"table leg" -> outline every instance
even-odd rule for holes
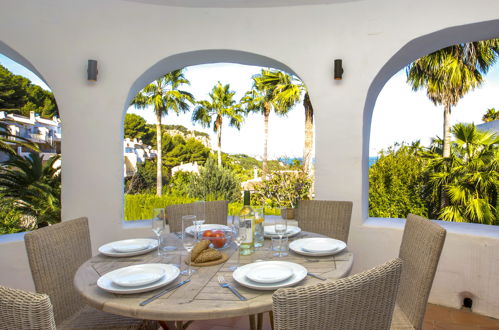
[[[273,311],[269,311],[269,317],[271,325],[271,329],[274,330],[274,324]]]
[[[263,324],[263,313],[258,313],[257,316],[257,330],[262,330]]]
[[[256,324],[255,315],[249,315],[250,326],[250,330],[256,330]]]

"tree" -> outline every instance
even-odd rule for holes
[[[185,91],[179,89],[179,87],[185,84],[189,85],[189,81],[184,77],[183,70],[175,70],[159,78],[142,89],[130,103],[137,108],[142,109],[153,105],[156,118],[156,135],[157,155],[158,159],[157,166],[157,177],[156,194],[161,197],[162,193],[162,145],[161,122],[162,116],[167,115],[171,111],[177,114],[188,111],[190,108],[189,104],[194,104],[194,99],[193,95]]]
[[[209,93],[211,100],[204,100],[197,103],[199,104],[194,110],[192,118],[193,122],[199,123],[204,127],[210,127],[213,120],[213,128],[217,135],[217,144],[218,166],[222,167],[221,147],[223,119],[225,117],[229,119],[229,125],[238,129],[240,129],[241,124],[244,120],[243,115],[244,112],[234,99],[235,92],[230,90],[229,84],[223,86],[219,81],[218,84],[214,86],[211,93]]]
[[[31,110],[46,118],[50,118],[54,116],[59,116],[58,110],[53,93],[49,91],[43,90],[40,86],[32,84],[30,80],[19,75],[14,75],[4,67],[0,65],[0,110],[11,112],[17,112],[24,116],[29,116]]]
[[[142,117],[138,115],[134,114],[126,114],[124,124],[124,135],[126,138],[142,140],[143,143],[150,146],[153,139],[154,131],[152,131],[147,124],[146,120]]]
[[[269,117],[273,108],[275,113],[282,116],[287,114],[290,108],[291,107],[276,107],[274,103],[275,99],[274,94],[279,84],[283,81],[287,81],[288,76],[284,73],[280,71],[273,71],[262,69],[261,73],[253,76],[253,87],[251,91],[246,92],[245,96],[241,99],[241,103],[246,107],[247,112],[257,112],[262,114],[264,118],[264,144],[262,170],[262,177],[266,180],[268,172],[268,131]],[[271,77],[274,78],[270,83]]]
[[[455,140],[452,144],[451,155],[445,159],[440,153],[431,150],[424,155],[428,160],[428,169],[429,177],[426,198],[432,202],[433,207],[430,211],[435,216],[448,221],[481,223],[488,224],[499,224],[498,204],[499,188],[499,137],[491,132],[479,132],[473,124],[459,124],[455,125],[452,129]],[[445,193],[445,199],[440,195]],[[443,199],[447,203],[440,203]]]
[[[426,217],[428,216],[427,203],[423,196],[426,179],[425,173],[427,161],[420,154],[422,149],[417,141],[411,145],[401,144],[397,144],[380,153],[379,158],[369,169],[369,217],[394,218],[404,218],[410,213]]]
[[[272,104],[277,112],[285,113],[296,104],[297,104],[303,95],[303,104],[305,111],[305,135],[303,160],[303,167],[306,174],[310,176],[313,171],[312,160],[313,142],[314,138],[313,125],[313,109],[307,89],[303,82],[296,77],[281,71],[275,70],[262,70],[261,76],[255,78],[255,84],[258,89],[267,91],[272,94]]]
[[[485,122],[490,122],[495,120],[499,120],[499,111],[496,111],[495,108],[491,108],[487,110],[486,114],[483,115],[482,120]]]
[[[27,229],[33,229],[60,222],[61,188],[60,166],[56,165],[61,156],[53,156],[44,163],[42,157],[36,152],[31,152],[28,157],[15,156],[2,164],[0,169],[0,203],[5,207],[9,207],[23,215],[23,222],[22,226]]]
[[[421,57],[409,65],[406,69],[407,77],[407,81],[412,87],[414,91],[425,88],[429,99],[436,105],[444,105],[443,138],[443,157],[450,157],[450,120],[451,110],[466,93],[481,85],[483,81],[483,75],[496,61],[499,54],[499,39],[490,40],[459,44],[450,46],[436,51],[428,55]]]
[[[228,168],[221,166],[217,166],[214,159],[210,158],[206,161],[204,168],[202,166],[198,174],[193,175],[189,187],[189,196],[207,201],[212,200],[222,200],[235,201],[239,198],[240,190],[239,182]]]

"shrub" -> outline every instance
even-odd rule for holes
[[[267,180],[264,181],[256,187],[255,198],[260,201],[260,203],[274,208],[279,207],[296,207],[299,200],[305,200],[310,199],[310,191],[312,184],[312,180],[304,171],[298,171],[280,172],[276,171],[271,173],[271,177]]]
[[[194,175],[189,186],[189,196],[207,201],[214,200],[227,200],[232,202],[238,200],[240,197],[240,186],[239,182],[228,168],[223,167],[219,167],[214,159],[210,158],[206,162],[205,166],[200,168],[200,173]]]
[[[171,195],[157,196],[153,194],[143,194],[129,195],[125,194],[125,200],[124,213],[126,221],[135,220],[152,219],[152,212],[154,208],[163,208],[169,205],[191,203],[197,200],[183,196],[173,196]]]

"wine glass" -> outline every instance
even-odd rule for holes
[[[285,219],[280,218],[276,218],[274,222],[275,232],[279,237],[279,252],[273,255],[280,257],[283,257],[282,253],[283,249],[282,245],[283,237],[286,234],[287,230],[287,220]]]
[[[157,254],[160,255],[160,251],[161,235],[165,228],[164,214],[164,209],[160,208],[157,208],[153,210],[152,229],[152,231],[156,234],[158,242],[158,245]]]
[[[184,247],[188,252],[187,256],[189,261],[188,264],[188,269],[181,272],[181,274],[190,276],[196,271],[191,269],[191,252],[195,245],[197,241],[198,235],[198,227],[199,226],[195,225],[196,219],[196,215],[186,215],[182,217],[182,243]],[[187,227],[194,225],[194,231],[192,236],[186,232]]]
[[[236,266],[231,266],[230,265],[229,270],[233,271],[237,269],[239,267],[240,259],[240,248],[241,242],[245,240],[246,238],[246,231],[244,230],[240,230],[238,221],[236,216],[233,216],[232,220],[231,229],[233,236],[233,241],[236,245],[237,247],[236,251],[237,255],[237,262]]]
[[[168,220],[166,216],[166,209],[164,208],[157,208],[153,209],[153,219],[162,219],[164,223],[164,225],[163,232],[164,230],[168,224]],[[161,236],[158,242],[158,244],[159,250],[166,251],[173,251],[177,249],[175,246],[162,246],[161,241]],[[166,239],[164,235],[162,239],[166,241]]]

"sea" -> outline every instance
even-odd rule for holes
[[[369,159],[369,167],[370,167],[376,163],[379,158],[378,156],[370,156]]]

